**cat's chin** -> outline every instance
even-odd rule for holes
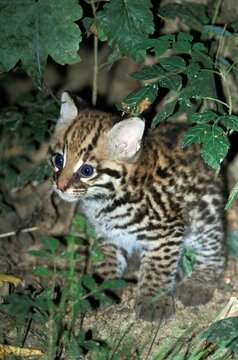
[[[74,195],[61,192],[62,191],[55,190],[58,195],[59,195],[61,199],[67,202],[76,202],[80,199],[74,196]]]

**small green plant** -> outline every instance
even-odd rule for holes
[[[22,327],[25,322],[29,318],[34,321],[44,323],[48,332],[47,354],[49,359],[54,359],[59,355],[58,353],[62,346],[69,355],[70,359],[78,359],[82,355],[83,351],[98,351],[100,347],[100,343],[92,338],[88,340],[86,331],[83,328],[83,316],[91,307],[91,300],[93,299],[103,305],[107,305],[111,304],[111,300],[103,291],[122,288],[128,284],[123,280],[106,280],[98,285],[91,274],[85,273],[85,265],[80,254],[77,253],[76,248],[78,245],[85,246],[85,241],[73,234],[75,232],[85,233],[91,242],[95,242],[94,234],[91,228],[87,224],[83,216],[78,215],[74,220],[71,234],[67,239],[68,250],[61,253],[59,240],[52,238],[42,238],[42,250],[32,250],[28,253],[43,261],[47,266],[39,266],[34,270],[34,274],[42,278],[46,285],[41,291],[29,292],[31,291],[16,292],[6,297],[6,304],[0,306],[2,310],[14,316],[18,319],[18,324]],[[103,254],[100,248],[96,244],[91,247],[92,254],[89,253],[90,268],[94,262],[102,260]],[[59,270],[58,264],[64,260],[68,266],[63,270]],[[76,268],[80,269],[78,272]]]

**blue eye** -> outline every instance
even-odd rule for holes
[[[94,170],[93,166],[92,166],[88,164],[84,164],[80,169],[81,176],[82,174],[85,177],[89,177],[93,175],[94,171]]]
[[[62,168],[64,163],[64,159],[63,155],[59,154],[56,154],[53,159],[54,164],[58,169]]]

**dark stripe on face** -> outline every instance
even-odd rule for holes
[[[102,174],[106,174],[117,179],[119,179],[121,177],[121,173],[119,171],[108,168],[99,168],[98,167],[97,172]]]

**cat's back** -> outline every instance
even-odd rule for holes
[[[150,163],[153,167],[158,166],[165,168],[169,168],[174,170],[178,169],[180,174],[183,169],[187,171],[197,172],[198,169],[202,169],[210,174],[215,173],[209,166],[205,164],[201,157],[201,147],[198,145],[192,145],[188,147],[183,147],[182,145],[185,133],[189,129],[189,125],[180,123],[171,123],[167,122],[158,125],[158,127],[149,130],[143,140],[144,156],[143,161]]]

